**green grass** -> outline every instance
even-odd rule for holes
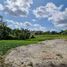
[[[37,43],[41,41],[53,39],[59,39],[59,38],[63,39],[67,39],[67,35],[37,35],[35,38],[26,40],[0,40],[0,55],[5,55],[5,54],[9,49],[14,48],[20,46],[32,44]]]

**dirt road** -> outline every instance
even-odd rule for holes
[[[37,44],[32,44],[34,45],[30,44],[32,45],[18,47],[10,51],[10,52],[5,58],[5,64],[8,64],[9,66],[10,67],[67,67],[67,41],[65,40],[60,39],[56,39],[54,40],[47,40]]]

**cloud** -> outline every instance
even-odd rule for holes
[[[26,21],[26,23],[25,21],[23,25],[26,26],[32,26],[31,22]]]
[[[15,28],[22,29],[20,28],[28,29],[32,31],[47,31],[47,28],[42,26],[39,24],[32,24],[32,23],[27,21],[23,22],[18,22],[11,20],[6,20],[7,22],[7,26],[13,29],[17,29]]]
[[[38,21],[36,19],[32,19],[33,23],[34,22]]]
[[[49,30],[47,28],[42,26],[43,25],[38,24],[34,24],[32,30],[37,31],[44,31],[44,32]]]
[[[7,22],[7,26],[13,29],[17,29],[16,28],[20,29],[26,27],[25,23],[21,22],[19,22],[11,20],[4,20]]]
[[[53,24],[57,27],[57,26],[60,27],[67,27],[67,8],[64,9],[66,10],[61,11],[63,6],[64,5],[57,6],[53,3],[49,2],[51,3],[47,3],[45,6],[41,6],[37,8],[34,10],[33,11],[33,12],[37,19],[38,18],[47,18],[50,22],[51,20]]]
[[[30,5],[34,3],[33,2],[32,0],[6,0],[4,3],[4,5],[1,5],[4,7],[3,11],[10,14],[15,16],[26,17],[28,15],[30,7],[32,6]]]
[[[19,22],[11,20],[6,20],[7,24],[7,26],[14,29],[17,28],[21,29],[22,28],[27,28],[31,26],[32,26],[31,22],[26,21],[24,22]]]
[[[4,8],[2,4],[0,4],[0,11],[4,10]]]
[[[45,6],[41,6],[37,8],[35,8],[37,9],[33,11],[34,15],[38,18],[46,18],[50,16],[57,11],[59,11],[60,10],[62,5],[58,7],[54,4],[50,2],[51,3],[47,3]]]

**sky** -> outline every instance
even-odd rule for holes
[[[67,30],[67,0],[0,0],[0,15],[3,16],[4,19],[2,20],[5,22],[7,22],[7,26],[13,29],[17,28],[20,29],[22,28],[31,30],[34,31],[32,30],[37,31],[45,31],[43,32],[48,31],[56,31]]]

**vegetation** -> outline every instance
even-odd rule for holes
[[[41,31],[30,31],[26,29],[12,29],[8,27],[7,28],[7,23],[5,22],[3,22],[3,18],[4,17],[0,16],[0,20],[1,18],[0,23],[0,40],[23,40],[27,39],[34,38],[34,33],[32,32],[35,32],[35,35],[39,35],[52,34],[52,35],[55,34],[61,34],[66,35],[67,34],[67,30],[59,32],[54,31],[50,32],[50,31],[45,32]]]
[[[62,38],[63,39],[67,39],[67,35],[57,35],[59,34],[55,35],[56,34],[52,35],[36,35],[35,38],[31,39],[23,40],[0,40],[0,55],[4,55],[9,49],[14,48],[20,46],[22,46],[25,45],[23,46],[27,45],[37,43],[41,41],[53,39],[58,39]]]
[[[51,31],[44,32],[42,31],[35,31],[35,35],[46,35],[46,34],[50,35],[51,34],[52,35],[57,34],[62,35],[60,34],[67,35],[67,30],[61,30],[60,32],[54,31],[49,32]]]
[[[8,27],[7,28],[7,23],[3,22],[3,18],[4,17],[0,16],[1,20],[0,21],[0,55],[4,55],[9,49],[13,48],[24,45],[32,44],[37,43],[44,40],[55,39],[64,38],[62,39],[67,39],[67,30],[59,32],[54,31],[50,32],[50,31],[45,32],[41,31],[30,31],[26,29],[19,29],[21,30],[17,29],[12,29]]]
[[[13,39],[19,40],[23,40],[31,38],[35,38],[34,37],[31,33],[32,32],[26,29],[19,29],[21,30],[17,29],[13,29],[13,31],[11,28],[7,27],[7,24],[6,23],[2,21],[2,20],[1,18],[0,25],[0,40],[15,40]]]

